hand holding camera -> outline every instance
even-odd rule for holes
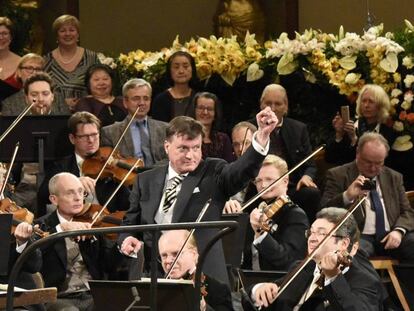
[[[370,190],[375,189],[375,182],[370,179],[363,176],[364,175],[359,175],[350,185],[346,191],[345,194],[347,198],[351,201],[353,201],[362,195],[366,195]]]

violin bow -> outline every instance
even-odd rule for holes
[[[242,147],[241,150],[240,155],[242,155],[245,149],[245,145],[247,137],[247,135],[250,129],[247,126],[246,129],[242,143]]]
[[[250,199],[242,206],[241,211],[241,212],[244,210],[253,203],[264,194],[271,190],[272,187],[296,170],[306,162],[316,155],[318,153],[324,149],[326,145],[325,146],[324,144],[319,147],[307,157],[297,164],[290,170],[281,175],[281,176],[271,183],[265,188],[263,189]]]
[[[346,213],[342,218],[329,232],[315,248],[299,265],[296,269],[293,270],[283,281],[274,300],[273,301],[277,299],[286,289],[297,276],[304,268],[314,257],[315,255],[328,241],[336,232],[348,219],[362,203],[366,200],[367,196],[363,196],[348,209]]]
[[[138,164],[141,160],[142,159],[137,159],[136,162],[135,162],[121,181],[102,207],[100,211],[94,217],[91,223],[91,225],[92,227],[99,218],[103,212],[115,195],[119,190],[124,183],[132,172],[138,165]]]
[[[36,103],[36,99],[33,99],[32,103],[26,107],[12,123],[5,131],[0,137],[0,141],[1,143],[4,139],[9,133],[20,121],[31,109],[35,104]]]
[[[166,272],[165,278],[168,279],[170,278],[170,275],[172,271],[182,254],[189,240],[194,233],[195,231],[194,227],[189,233],[180,250],[179,251],[172,264],[171,267],[167,273]],[[211,197],[205,204],[199,215],[196,220],[195,223],[199,223],[206,212],[212,200],[211,201]]]
[[[4,181],[0,190],[0,198],[2,198],[6,187],[7,183],[8,180],[13,166],[17,153],[18,152],[20,143],[18,141],[15,146],[13,154],[8,168],[5,175],[4,180]]]
[[[109,162],[111,161],[113,156],[115,152],[118,148],[121,141],[125,135],[127,131],[130,127],[132,123],[135,119],[135,117],[139,109],[140,108],[137,108],[126,126],[123,131],[117,142],[113,148],[107,159],[102,167],[94,181],[97,182],[101,176]]]

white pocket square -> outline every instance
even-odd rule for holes
[[[199,187],[196,187],[193,192],[194,193],[199,193],[200,191]]]

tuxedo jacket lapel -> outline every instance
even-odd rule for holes
[[[152,217],[151,221],[154,222],[154,219],[159,208],[160,202],[160,201],[151,200],[151,198],[162,198],[164,189],[165,180],[168,170],[168,165],[165,166],[161,168],[160,168],[152,181],[149,189],[150,189],[149,197],[151,204],[150,208],[152,209]]]
[[[182,217],[185,210],[188,205],[190,199],[197,185],[205,172],[206,166],[204,161],[202,161],[194,172],[189,173],[183,181],[180,192],[178,194],[173,213],[172,222],[173,223],[179,222]]]

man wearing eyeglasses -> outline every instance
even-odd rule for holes
[[[146,81],[142,79],[131,79],[125,83],[122,90],[124,107],[128,110],[128,115],[124,120],[102,128],[101,146],[107,146],[114,147],[117,143],[128,123],[136,110],[135,118],[119,145],[118,150],[123,157],[130,157],[143,159],[145,167],[151,167],[162,162],[166,162],[167,158],[163,145],[165,138],[165,131],[167,127],[167,123],[150,118],[148,114],[151,104],[151,99],[152,89],[150,84]]]
[[[44,215],[49,201],[48,182],[51,177],[60,172],[69,172],[79,177],[79,179],[85,190],[89,195],[87,199],[89,203],[97,203],[104,205],[109,197],[116,188],[117,184],[111,179],[101,179],[96,182],[93,178],[84,175],[82,169],[83,164],[86,158],[93,156],[99,149],[100,145],[99,140],[100,120],[92,114],[84,111],[73,114],[68,120],[69,136],[68,138],[74,147],[74,152],[70,155],[58,161],[51,163],[46,169],[46,175],[38,193],[38,212],[39,216]],[[125,187],[121,187],[116,195],[108,206],[109,211],[113,211],[125,209],[129,208],[129,200],[128,202],[129,190]]]
[[[251,310],[251,304],[262,307],[271,307],[267,310],[364,310],[382,310],[382,291],[379,279],[359,264],[346,265],[342,259],[348,258],[357,251],[355,245],[359,239],[359,230],[352,215],[342,226],[338,228],[322,247],[315,251],[313,258],[285,289],[278,298],[278,293],[284,280],[280,280],[273,283],[258,283],[249,292],[251,301],[244,300],[245,310]],[[308,253],[311,254],[347,212],[340,208],[325,208],[316,214],[316,219],[306,234],[308,241]]]
[[[331,169],[327,173],[327,179],[322,201],[323,206],[334,205],[346,208],[363,196],[368,196],[363,206],[355,212],[355,217],[362,235],[360,248],[369,256],[390,256],[408,263],[414,263],[414,211],[411,207],[405,192],[402,175],[383,165],[389,149],[388,141],[380,134],[372,132],[364,134],[359,140],[357,146],[356,161]]]
[[[52,244],[48,244],[42,251],[42,258],[43,262],[41,271],[46,287],[58,287],[58,298],[56,302],[47,304],[47,310],[93,310],[93,302],[88,283],[89,279],[102,279],[109,266],[114,263],[111,255],[116,254],[115,248],[111,248],[103,236],[89,237],[82,236],[74,239],[68,238],[59,240]],[[85,189],[79,178],[70,173],[64,172],[54,175],[49,182],[50,201],[57,206],[57,210],[36,220],[35,223],[39,224],[41,229],[50,233],[75,230],[87,229],[91,228],[91,223],[73,220],[83,210]]]
[[[248,268],[256,270],[287,270],[293,261],[302,259],[305,255],[306,251],[306,240],[304,234],[309,225],[306,213],[298,206],[291,201],[287,195],[289,178],[287,175],[261,196],[262,203],[250,213],[250,221],[251,229],[247,228],[247,233],[245,250],[243,258],[243,268]],[[262,191],[281,176],[288,171],[286,162],[280,157],[273,155],[268,155],[263,162],[262,166],[255,180],[256,188],[258,192]],[[279,206],[278,211],[274,213],[273,217],[266,217],[265,209],[271,209],[275,206]]]

